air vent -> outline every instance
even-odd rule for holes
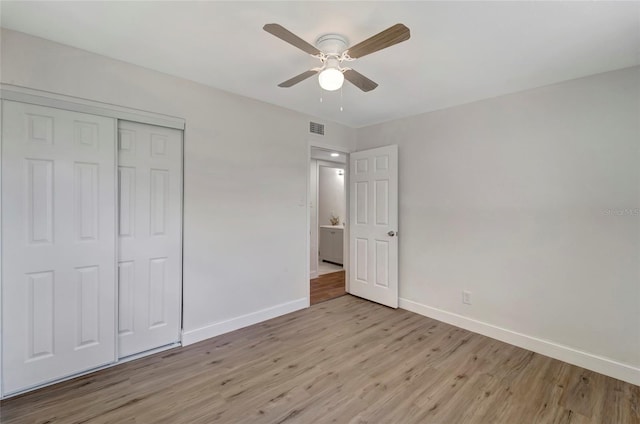
[[[324,124],[322,124],[314,122],[310,122],[310,132],[314,134],[323,135],[324,135]]]

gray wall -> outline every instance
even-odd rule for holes
[[[477,323],[483,328],[498,328],[631,367],[640,368],[640,229],[639,218],[640,68],[629,68],[356,130],[328,122],[322,143],[353,148],[363,149],[398,143],[400,156],[400,298],[428,311]],[[308,291],[306,205],[308,119],[305,115],[13,31],[2,30],[2,82],[186,118],[185,143],[184,324],[194,340],[250,321],[247,316],[259,317],[305,298]],[[461,304],[461,290],[473,291],[473,305]]]
[[[332,168],[325,163],[319,161],[318,184],[318,225],[330,225],[330,219],[331,215],[339,217],[339,222],[341,226],[346,220],[346,211],[345,180],[344,175],[338,175],[338,169],[344,169],[344,166],[336,165]]]
[[[399,144],[400,188],[400,295],[417,309],[492,332],[491,325],[530,338],[595,355],[636,368],[636,380],[640,374],[640,217],[640,68],[635,67],[487,100],[360,129],[357,134],[357,150],[392,144]],[[473,305],[462,305],[462,290],[471,290]]]
[[[268,310],[275,313],[291,304],[304,305],[308,295],[307,244],[307,194],[309,117],[293,111],[252,100],[160,73],[10,30],[2,30],[2,82],[97,101],[186,118],[184,169],[184,326],[192,341],[252,321],[246,315],[255,314],[258,319],[265,316],[261,311]],[[355,142],[354,130],[328,122],[321,142],[351,148]]]

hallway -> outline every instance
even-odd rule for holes
[[[310,304],[313,305],[328,300],[342,296],[346,294],[345,287],[345,271],[343,270],[322,275],[317,278],[310,280],[311,288]]]

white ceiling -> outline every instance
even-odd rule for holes
[[[640,2],[242,2],[16,2],[3,0],[0,4],[2,26],[118,59],[354,127],[358,127],[598,73],[640,64]],[[287,89],[277,87],[278,83],[317,65],[317,60],[263,31],[262,25],[276,22],[313,44],[319,35],[339,32],[354,44],[398,22],[405,23],[411,30],[411,40],[355,61],[350,66],[378,83],[378,89],[365,94],[346,82],[343,92],[344,111],[340,111],[340,92],[325,92],[323,102],[318,101],[321,93],[315,77]]]

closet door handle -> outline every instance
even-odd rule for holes
[[[387,233],[388,235],[388,236],[392,237],[396,236],[397,233],[394,231],[392,230]]]

